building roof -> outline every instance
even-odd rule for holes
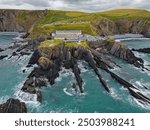
[[[55,37],[55,39],[78,39],[79,38],[77,34],[56,34]]]
[[[81,34],[81,30],[58,30],[57,29],[56,34]]]

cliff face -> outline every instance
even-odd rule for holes
[[[24,28],[21,26],[20,26],[16,20],[17,12],[13,10],[0,10],[0,31],[4,32],[7,31],[13,32],[16,31],[24,31]]]
[[[127,19],[120,20],[116,22],[112,22],[112,21],[105,19],[107,20],[101,20],[94,24],[96,25],[94,25],[96,28],[96,32],[100,35],[105,35],[103,36],[107,35],[120,34],[127,33],[142,34],[146,37],[150,37],[150,21],[146,20],[125,20]]]
[[[30,31],[31,28],[32,30],[32,26],[34,26],[36,22],[42,18],[46,15],[46,11],[27,11],[19,10],[21,11],[17,10],[0,10],[0,31],[3,32],[26,32]]]

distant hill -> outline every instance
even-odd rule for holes
[[[0,31],[21,31],[30,32],[30,36],[28,36],[32,38],[37,37],[47,37],[51,34],[50,33],[55,31],[56,30],[82,30],[83,33],[86,33],[92,35],[110,35],[124,33],[138,33],[143,34],[148,37],[150,37],[150,12],[145,10],[127,9],[121,9],[119,10],[115,10],[103,12],[89,13],[73,11],[66,11],[44,10],[35,11],[15,10],[0,10]]]

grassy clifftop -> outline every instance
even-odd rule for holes
[[[82,30],[83,33],[86,33],[92,35],[97,35],[97,27],[95,26],[97,22],[105,20],[106,21],[113,22],[111,23],[117,22],[120,20],[126,19],[127,20],[146,20],[150,21],[150,13],[149,11],[141,10],[130,10],[124,9],[122,10],[116,10],[104,12],[90,13],[79,12],[67,11],[48,11],[48,12],[47,16],[38,22],[38,24],[36,24],[33,30],[33,32],[34,36],[38,36],[40,35],[45,36],[43,35],[48,35],[56,30]]]
[[[115,10],[104,12],[97,13],[104,17],[114,21],[117,21],[122,19],[135,20],[133,19],[144,20],[150,20],[150,12],[145,10],[130,9],[122,9],[118,10]]]

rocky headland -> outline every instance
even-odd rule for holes
[[[73,25],[80,29],[84,32],[91,35],[100,36],[105,36],[117,34],[131,33],[144,35],[146,37],[150,37],[150,15],[149,11],[139,10],[123,10],[123,14],[118,16],[118,11],[110,12],[86,14],[81,12],[81,18],[79,15],[77,19],[81,19],[81,24],[72,16],[67,14],[71,12],[51,11],[45,10],[41,11],[9,10],[0,10],[0,32],[27,32],[21,37],[26,39],[27,44],[15,44],[4,50],[0,48],[0,52],[10,49],[14,50],[11,56],[5,55],[0,55],[0,60],[7,58],[9,59],[15,56],[19,58],[24,55],[32,55],[26,67],[32,67],[36,64],[37,65],[29,75],[23,85],[21,89],[24,92],[37,95],[37,101],[42,102],[42,93],[40,90],[41,87],[46,87],[51,86],[55,84],[56,80],[59,76],[59,72],[64,68],[72,71],[76,80],[76,83],[72,83],[71,87],[77,92],[82,95],[85,92],[83,87],[84,81],[81,75],[81,71],[78,64],[79,61],[85,61],[93,70],[101,85],[107,93],[111,95],[111,89],[106,80],[102,75],[100,70],[102,69],[108,73],[111,77],[123,86],[128,89],[129,93],[142,104],[150,104],[150,99],[141,93],[139,89],[124,79],[113,72],[112,69],[120,67],[118,63],[114,62],[112,57],[116,57],[142,70],[147,68],[144,67],[144,61],[140,58],[136,57],[132,51],[137,51],[146,53],[150,53],[150,48],[136,49],[130,50],[128,47],[119,42],[109,39],[101,41],[85,42],[80,44],[74,43],[69,43],[50,41],[44,41],[47,39],[51,39],[50,33],[58,29],[56,25],[60,25],[58,27],[64,26],[65,23],[68,29],[69,27],[71,30]],[[18,100],[14,99],[10,99],[5,103],[0,105],[0,112],[16,112],[27,112],[26,105]],[[87,21],[87,17],[92,20]],[[60,19],[56,18],[58,15]],[[140,15],[144,13],[144,16]],[[73,20],[73,23],[69,22]],[[64,21],[67,19],[69,21]]]
[[[114,62],[112,57],[116,57],[142,70],[145,69],[143,60],[135,56],[133,52],[127,46],[115,41],[111,39],[104,40],[95,42],[84,42],[79,44],[75,43],[64,43],[63,41],[47,40],[41,38],[30,40],[26,44],[22,45],[22,44],[17,45],[15,44],[8,49],[16,49],[9,58],[16,56],[19,58],[24,55],[30,55],[32,52],[32,55],[26,67],[31,67],[36,64],[37,65],[29,75],[23,85],[21,89],[24,92],[37,95],[37,101],[42,103],[42,93],[40,90],[41,87],[47,87],[56,83],[56,78],[59,78],[59,73],[63,68],[71,70],[75,77],[77,83],[73,82],[71,86],[74,91],[82,95],[85,92],[83,87],[84,81],[81,75],[81,71],[78,65],[78,61],[84,61],[92,68],[95,73],[95,75],[99,80],[100,84],[108,94],[112,95],[111,94],[110,86],[107,83],[106,79],[102,76],[100,69],[102,69],[109,73],[111,77],[123,86],[128,89],[129,93],[141,103],[146,104],[150,104],[150,99],[141,93],[139,89],[113,72],[112,69],[117,68],[115,67],[120,67],[118,63]],[[9,99],[5,104],[1,105],[1,112],[26,112],[25,106],[20,108],[20,102],[15,100]],[[12,104],[12,111],[6,111],[7,104]],[[0,58],[4,58],[7,56],[3,56]]]
[[[99,80],[100,84],[103,86],[104,90],[110,94],[111,94],[110,87],[112,87],[107,84],[106,80],[102,77],[100,69],[104,70],[111,75],[112,78],[129,90],[130,94],[140,102],[144,104],[146,103],[150,103],[150,99],[143,95],[138,89],[138,88],[111,71],[111,69],[115,68],[116,67],[120,67],[119,64],[115,63],[112,59],[111,57],[114,56],[127,62],[128,63],[133,65],[138,68],[143,69],[144,69],[143,60],[135,56],[133,52],[126,46],[120,43],[110,39],[105,40],[97,42],[87,42],[79,44],[75,43],[64,43],[63,42],[58,44],[54,43],[57,41],[47,41],[37,44],[36,43],[32,49],[34,51],[31,57],[27,66],[27,67],[31,67],[35,64],[39,66],[35,67],[34,67],[33,71],[30,73],[27,79],[24,83],[21,90],[28,93],[33,94],[37,94],[37,101],[42,102],[42,94],[40,90],[41,87],[47,87],[51,85],[55,84],[57,76],[58,77],[59,77],[59,73],[63,67],[66,69],[71,69],[74,74],[76,81],[76,83],[72,83],[72,87],[76,92],[80,93],[84,93],[83,84],[84,82],[81,76],[81,71],[78,65],[78,61],[83,61],[87,62],[90,67],[92,68],[95,73],[95,75]]]

